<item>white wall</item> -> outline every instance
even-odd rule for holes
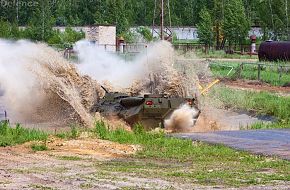
[[[116,49],[116,27],[114,26],[99,26],[99,35],[98,44],[101,45],[106,45],[106,49],[109,51],[115,51]]]

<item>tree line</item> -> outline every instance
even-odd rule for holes
[[[160,0],[56,0],[2,0],[0,7],[0,37],[7,36],[12,38],[27,37],[33,40],[51,41],[55,42],[60,41],[63,37],[52,31],[52,26],[80,26],[98,24],[115,24],[117,27],[117,34],[126,36],[131,26],[151,26],[158,7]],[[250,26],[260,26],[263,30],[264,34],[264,39],[283,40],[288,39],[289,18],[290,0],[164,0],[170,9],[165,9],[165,24],[175,26],[198,26],[202,43],[219,45],[226,42],[231,43],[242,42],[247,37]],[[16,29],[19,26],[27,26],[27,31],[23,32]],[[159,25],[159,19],[155,19],[156,25]],[[75,38],[78,38],[77,34],[73,34]],[[68,35],[74,32],[68,31]]]

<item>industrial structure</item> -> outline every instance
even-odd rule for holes
[[[258,53],[259,59],[261,61],[289,61],[290,59],[290,42],[288,41],[283,41],[279,42],[275,41],[268,41],[261,43]]]

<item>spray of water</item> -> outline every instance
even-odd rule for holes
[[[170,43],[164,41],[150,44],[144,51],[144,52],[137,56],[131,61],[126,61],[118,56],[105,51],[105,50],[86,41],[79,41],[74,48],[78,55],[80,63],[76,66],[82,74],[88,75],[94,79],[100,81],[106,81],[113,85],[113,89],[124,90],[132,95],[148,93],[164,93],[162,94],[185,96],[190,93],[185,89],[186,77],[182,75],[173,68],[174,62],[174,51]]]
[[[138,95],[147,93],[166,94],[173,96],[181,96],[183,97],[192,95],[195,88],[194,77],[185,73],[179,72],[174,67],[175,60],[174,57],[174,51],[170,43],[164,41],[156,43],[150,44],[146,50],[131,61],[126,61],[115,55],[105,51],[105,50],[86,41],[79,41],[74,48],[77,53],[78,51],[79,63],[77,66],[81,73],[86,74],[99,81],[105,81],[104,85],[110,89],[118,89],[118,91],[125,91],[132,95]],[[184,105],[174,112],[169,119],[165,121],[166,128],[175,132],[180,131],[187,131],[193,128],[194,123],[194,119],[197,115],[198,111],[186,105]]]
[[[37,44],[25,41],[12,42],[0,40],[0,76],[1,86],[4,92],[3,98],[10,114],[11,119],[18,122],[30,123],[41,122],[50,122],[53,120],[60,120],[65,123],[69,120],[79,122],[87,126],[92,126],[93,119],[87,110],[98,98],[99,87],[97,83],[86,76],[82,76],[77,73],[75,67],[64,59],[58,52],[43,44]]]
[[[197,118],[199,111],[196,109],[189,106],[185,104],[186,105],[183,105],[178,109],[173,112],[169,119],[165,120],[165,129],[166,129],[173,132],[190,132],[192,129],[195,123],[195,118]]]
[[[76,43],[74,49],[78,55],[79,63],[76,67],[79,69],[80,73],[91,76],[94,79],[101,82],[106,81],[112,84],[116,87],[128,87],[133,80],[142,74],[144,69],[144,65],[136,63],[137,64],[130,62],[126,62],[121,58],[117,55],[106,51],[102,48],[89,42],[85,41],[80,41]]]
[[[90,108],[102,96],[103,92],[100,88],[99,82],[113,90],[117,89],[134,95],[138,95],[146,93],[158,93],[167,94],[170,96],[184,96],[192,95],[192,91],[189,87],[191,83],[188,77],[174,69],[174,51],[169,42],[160,42],[149,45],[147,49],[132,61],[126,62],[122,59],[84,41],[77,43],[74,49],[78,52],[79,64],[73,64],[62,58],[61,54],[44,44],[37,44],[26,41],[9,42],[0,40],[0,85],[4,92],[3,98],[10,114],[12,120],[19,122],[31,123],[40,122],[50,122],[53,120],[62,121],[63,123],[76,122],[82,123],[86,126],[92,126],[94,117],[90,112]],[[196,113],[196,111],[184,106],[174,112],[170,119],[166,121],[168,129],[175,126],[176,130],[182,129],[186,129],[193,125],[192,119]]]

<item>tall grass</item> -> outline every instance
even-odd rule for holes
[[[271,115],[276,117],[279,121],[281,123],[289,126],[290,120],[290,97],[282,97],[266,92],[256,92],[252,91],[240,90],[223,87],[218,86],[212,89],[209,95],[209,100],[212,101],[218,100],[222,103],[224,107],[227,107],[237,109],[242,109],[255,112],[255,113],[263,115]]]
[[[201,58],[217,58],[224,59],[222,58],[231,59],[256,59],[259,57],[256,55],[251,55],[253,56],[248,55],[234,54],[226,54],[224,50],[215,51],[217,50],[212,51],[212,50],[208,51],[208,52],[206,55],[202,50],[198,49],[200,50],[195,51],[196,55]]]
[[[289,71],[283,71],[281,77],[280,76],[278,69],[278,65],[283,65],[283,63],[279,63],[278,62],[277,67],[269,66],[263,66],[260,77],[261,77],[261,81],[277,86],[281,86],[290,82],[290,75]],[[210,65],[210,68],[212,72],[216,77],[220,77],[237,78],[237,75],[233,75],[235,71],[239,70],[240,63],[237,63],[225,62],[221,65],[220,63]],[[258,66],[256,65],[244,65],[240,75],[239,77],[243,79],[253,80],[257,80],[258,78]],[[228,72],[230,71],[230,67],[226,67],[223,65],[235,67],[235,69],[230,76],[227,76]]]
[[[133,132],[130,132],[123,129],[119,129],[111,131],[108,126],[106,126],[104,122],[98,121],[95,127],[94,132],[98,137],[102,139],[120,143],[125,144],[135,144],[142,145],[143,148],[142,151],[138,151],[136,156],[140,158],[149,158],[172,159],[176,159],[180,161],[194,160],[205,161],[213,160],[217,161],[226,157],[230,158],[235,155],[235,151],[226,147],[217,145],[216,146],[212,146],[200,143],[200,144],[193,145],[192,140],[185,140],[169,137],[163,132],[146,132],[143,127],[144,126],[138,125],[134,126]]]
[[[8,146],[25,143],[26,142],[36,140],[42,141],[47,139],[48,135],[47,133],[38,130],[32,129],[26,129],[19,126],[21,125],[17,124],[13,129],[7,122],[0,122],[0,146]]]
[[[286,123],[260,123],[262,122],[254,124],[247,129],[277,129],[275,128],[283,129],[290,128],[290,123],[288,122],[289,123],[284,122]]]

